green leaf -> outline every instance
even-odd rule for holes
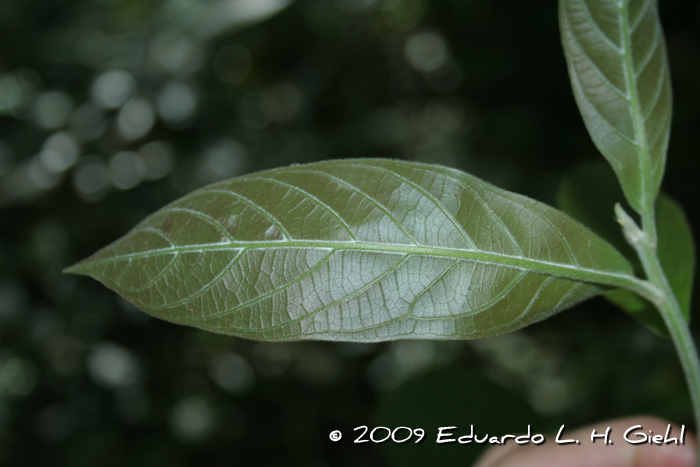
[[[508,332],[544,318],[608,288],[635,284],[629,264],[610,245],[566,215],[539,202],[497,188],[467,174],[438,166],[387,160],[333,161],[276,169],[232,179],[199,189],[149,216],[124,237],[66,271],[93,276],[148,313],[164,319],[217,332],[261,340],[280,341],[307,339],[361,341],[376,341],[405,338],[455,339],[474,338]]]
[[[564,177],[560,185],[557,202],[560,208],[565,212],[586,225],[621,252],[638,272],[642,273],[642,267],[635,252],[624,239],[619,226],[611,213],[613,205],[623,199],[623,194],[610,169],[602,163],[578,166]],[[689,320],[695,258],[693,239],[689,224],[681,207],[667,195],[662,192],[656,202],[656,210],[658,229],[658,255],[673,291],[687,320]],[[632,314],[640,321],[659,334],[667,335],[665,326],[662,319],[654,306],[639,296],[627,290],[620,289],[608,292],[604,296],[619,307]]]
[[[695,262],[695,249],[692,231],[684,211],[680,204],[668,196],[662,193],[657,202],[656,209],[658,240],[657,252],[663,269],[666,275],[672,290],[687,321],[690,321],[690,314]]]
[[[585,123],[594,142],[612,166],[631,206],[641,213],[652,206],[657,195],[663,174],[670,128],[672,99],[669,70],[664,41],[655,0],[560,0],[560,21],[563,43],[574,93]]]

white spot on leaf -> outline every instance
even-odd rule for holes
[[[230,216],[226,222],[225,226],[228,231],[234,235],[238,227],[239,221],[239,217],[241,217],[237,214],[235,214]]]
[[[266,241],[277,240],[281,240],[283,237],[279,229],[276,225],[272,225],[266,230],[265,235],[265,239]]]

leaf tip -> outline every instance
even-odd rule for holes
[[[75,274],[86,275],[88,274],[85,269],[85,260],[82,260],[77,263],[63,269],[61,273],[68,274]]]

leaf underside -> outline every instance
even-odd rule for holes
[[[228,180],[199,189],[152,214],[119,240],[66,271],[94,277],[148,313],[170,321],[237,336],[267,341],[315,340],[376,341],[400,339],[470,339],[507,332],[542,319],[608,288],[609,282],[631,275],[631,266],[613,247],[565,214],[536,201],[497,188],[467,174],[438,166],[387,160],[330,161],[276,169]]]
[[[655,0],[560,0],[560,20],[563,42],[575,97],[587,128],[595,144],[612,166],[631,206],[639,211],[653,205],[663,175],[670,128],[672,100],[669,70],[664,40]]]

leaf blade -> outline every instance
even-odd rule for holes
[[[225,333],[263,340],[310,339],[372,341],[402,338],[474,338],[517,329],[600,292],[603,288],[633,281],[629,264],[611,246],[562,213],[525,197],[501,190],[464,173],[440,167],[398,161],[374,160],[370,161],[332,161],[273,170],[229,180],[197,190],[148,217],[123,238],[66,271],[93,276],[147,312],[165,319]]]
[[[652,206],[658,193],[665,166],[666,151],[669,137],[672,105],[670,76],[664,41],[655,0],[560,0],[560,21],[563,44],[575,97],[587,128],[595,144],[613,168],[631,206],[640,212]]]

